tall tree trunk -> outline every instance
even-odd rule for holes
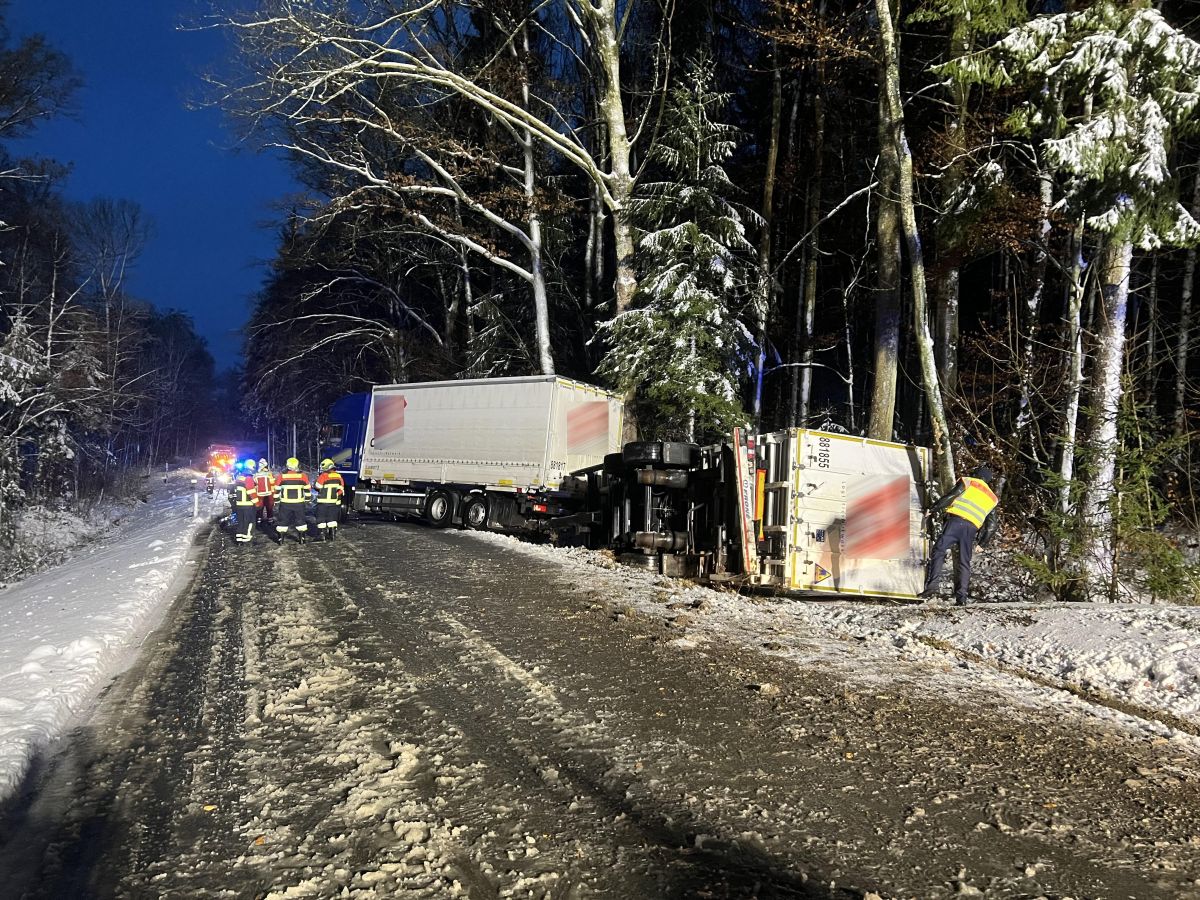
[[[1062,430],[1063,438],[1061,450],[1059,501],[1060,511],[1065,515],[1070,510],[1079,414],[1083,384],[1082,308],[1086,288],[1083,263],[1083,224],[1081,220],[1073,231],[1070,246],[1070,264],[1068,268],[1068,296],[1065,343],[1066,353],[1066,405]]]
[[[1158,330],[1159,282],[1160,272],[1159,255],[1156,250],[1152,255],[1145,314],[1146,327],[1145,348],[1144,352],[1146,371],[1145,390],[1153,409],[1156,403],[1159,367],[1157,363]]]
[[[1087,443],[1094,467],[1084,496],[1083,513],[1087,534],[1082,560],[1091,590],[1102,590],[1111,596],[1114,585],[1115,540],[1112,501],[1116,490],[1115,467],[1118,439],[1118,415],[1122,391],[1132,243],[1128,240],[1108,240],[1103,251],[1100,270],[1102,303],[1092,390],[1094,408]]]
[[[1048,242],[1052,226],[1049,218],[1053,195],[1053,181],[1049,173],[1042,169],[1039,173],[1040,242],[1036,250],[1032,271],[1032,281],[1024,307],[1019,329],[1020,348],[1018,358],[1019,396],[1013,430],[1013,443],[1019,452],[1033,419],[1032,402],[1032,372],[1034,351],[1044,296],[1049,255]],[[1036,456],[1036,450],[1030,447],[1031,455]]]
[[[1192,304],[1197,257],[1197,249],[1193,245],[1187,251],[1182,285],[1178,335],[1175,350],[1175,382],[1173,418],[1175,433],[1182,436],[1187,427],[1186,417],[1187,373],[1190,345],[1190,333],[1192,313]],[[1194,184],[1190,212],[1194,217],[1200,214],[1200,173],[1197,173]]]
[[[610,168],[606,178],[609,193],[613,200],[612,215],[616,269],[614,286],[617,313],[629,310],[637,289],[633,227],[629,217],[629,205],[634,187],[630,161],[630,142],[627,133],[621,87],[620,52],[616,0],[599,0],[580,4],[593,21],[597,53],[602,72],[603,89],[600,95],[600,106],[609,141]]]
[[[802,349],[800,344],[801,320],[803,304],[803,279],[800,284],[791,338],[789,343],[790,385],[787,423],[792,424],[798,423],[799,397],[801,374],[801,357]],[[796,149],[802,82],[798,79],[794,84],[790,108],[786,144],[786,157],[788,169],[795,171],[799,166]],[[802,250],[802,261],[807,258],[808,248],[807,244]],[[806,266],[802,262],[801,270],[806,272]]]
[[[802,328],[800,333],[802,350],[798,406],[795,424],[803,426],[808,419],[811,402],[813,347],[819,256],[819,226],[821,210],[825,129],[825,117],[822,90],[825,74],[825,67],[822,60],[817,66],[817,77],[813,98],[812,171],[807,194],[805,232],[808,236],[808,245],[805,257],[803,289],[803,311]]]
[[[596,209],[598,205],[595,187],[589,200],[588,225],[588,232],[584,254],[584,309],[589,311],[594,310],[598,303],[598,299],[596,287],[596,255],[597,241],[600,234],[599,224],[597,220]]]
[[[855,403],[855,382],[854,353],[849,296],[850,292],[849,286],[843,281],[842,297],[843,315],[843,331],[845,346],[847,370],[846,378],[847,392],[847,427],[851,434],[857,431]]]
[[[543,375],[555,375],[555,369],[551,345],[548,304],[548,295],[546,287],[541,219],[536,196],[535,147],[532,132],[527,128],[522,131],[520,140],[524,165],[523,191],[527,208],[527,227],[529,240],[530,270],[535,312],[535,332],[540,370]],[[530,53],[527,24],[521,27],[522,47],[522,101],[528,111],[530,103],[530,90],[526,66]]]
[[[894,147],[894,158],[899,165],[894,180],[898,187],[900,216],[908,249],[913,295],[914,327],[916,344],[926,399],[933,428],[935,464],[943,490],[948,490],[955,480],[953,453],[927,317],[928,303],[923,251],[915,213],[914,178],[911,152],[907,143],[899,81],[899,56],[889,0],[876,0],[876,8],[880,24],[880,48],[884,78],[885,102],[880,114],[888,140]]]
[[[758,270],[755,294],[755,312],[758,347],[756,373],[756,385],[753,407],[753,421],[757,430],[761,427],[762,419],[763,380],[766,358],[767,329],[772,295],[772,279],[771,268],[773,233],[773,204],[781,128],[782,106],[782,76],[778,63],[777,47],[772,45],[772,92],[770,133],[764,178],[761,213],[762,225],[758,250]]]
[[[937,339],[935,343],[937,368],[945,390],[950,393],[957,391],[960,293],[961,241],[958,235],[948,236],[944,227],[938,245],[938,262],[934,284],[934,317]],[[943,213],[947,211],[956,198],[965,176],[965,157],[967,150],[965,127],[968,110],[969,89],[960,80],[951,80],[949,87],[952,112],[948,127],[947,151],[951,156],[941,182],[941,194]],[[961,16],[956,15],[950,39],[950,54],[952,58],[965,56],[971,49],[963,34],[964,30]]]
[[[899,356],[901,243],[899,201],[899,165],[898,150],[891,132],[887,83],[889,64],[881,40],[878,105],[879,180],[878,211],[876,220],[877,284],[875,319],[873,381],[868,424],[868,437],[880,440],[893,440]]]

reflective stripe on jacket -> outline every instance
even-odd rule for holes
[[[253,477],[247,476],[242,480],[234,482],[231,488],[232,500],[235,506],[258,506],[260,501]]]
[[[288,471],[281,474],[275,479],[274,494],[276,501],[284,504],[293,503],[305,503],[311,498],[312,490],[307,474],[299,472]]]
[[[985,480],[965,476],[962,480],[965,488],[963,494],[956,498],[947,509],[947,514],[960,517],[970,522],[977,528],[981,528],[988,515],[998,505],[998,499]]]
[[[344,482],[341,474],[335,471],[321,472],[316,481],[317,503],[341,503],[344,492]]]

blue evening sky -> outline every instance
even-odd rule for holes
[[[217,31],[179,31],[182,20],[205,7],[195,0],[10,0],[7,18],[14,40],[38,31],[70,58],[84,80],[74,118],[47,121],[30,137],[9,144],[15,155],[43,155],[73,166],[64,191],[73,200],[106,197],[136,201],[152,221],[152,237],[127,283],[131,293],[164,309],[177,308],[192,316],[221,369],[238,362],[242,328],[276,245],[277,206],[298,189],[281,158],[236,148],[236,138],[217,109],[190,109],[187,102],[203,93],[199,73],[224,65],[229,53],[226,37]]]

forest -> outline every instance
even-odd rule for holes
[[[128,290],[127,275],[143,249],[154,225],[136,204],[120,198],[100,197],[85,201],[67,200],[62,187],[70,171],[67,162],[24,155],[21,140],[50,118],[72,114],[82,81],[69,59],[39,34],[14,41],[5,25],[5,3],[0,3],[0,551],[14,539],[16,518],[22,508],[87,504],[132,488],[136,475],[169,460],[188,459],[206,444],[219,422],[213,361],[188,315],[170,307],[171,297],[139,298]]]
[[[555,372],[622,391],[641,435],[708,442],[745,423],[763,431],[805,426],[933,447],[939,489],[982,463],[1003,475],[1004,536],[1060,598],[1118,599],[1131,571],[1158,597],[1196,598],[1200,584],[1186,551],[1200,520],[1195,494],[1196,361],[1190,343],[1200,204],[1200,18],[1185,0],[913,0],[212,0],[209,12],[183,25],[227,34],[231,60],[206,76],[206,101],[224,110],[247,146],[285,155],[303,189],[278,223],[278,249],[244,331],[243,410],[260,427],[299,428],[310,445],[332,401],[373,384]],[[53,164],[4,160],[2,246],[0,460],[10,501],[72,467],[108,468],[188,441],[202,418],[158,413],[194,395],[187,378],[212,379],[211,363],[146,369],[142,354],[187,353],[187,321],[151,313],[121,292],[120,269],[137,245],[136,212],[112,201],[70,210],[55,202]],[[5,50],[0,139],[69,103],[71,67],[44,46]]]

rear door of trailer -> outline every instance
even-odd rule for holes
[[[928,471],[929,452],[926,448],[807,430],[795,431],[793,452],[792,529],[786,572],[788,586],[794,590],[904,598],[914,598],[922,590],[929,545],[923,529],[923,493]]]
[[[568,379],[559,378],[556,383],[554,405],[551,415],[548,439],[546,486],[552,489],[558,488],[567,474],[600,464],[607,454],[620,452],[622,446],[623,404],[619,397],[601,389]]]

